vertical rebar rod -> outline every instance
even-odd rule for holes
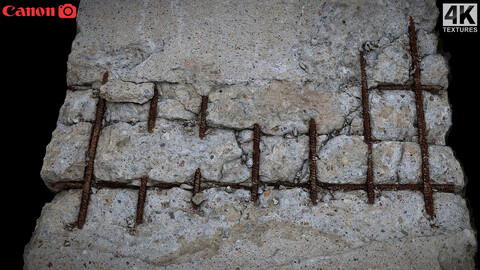
[[[205,133],[207,128],[206,117],[207,108],[208,104],[208,96],[202,96],[201,108],[200,113],[199,135],[200,139],[202,139],[205,137]]]
[[[256,202],[258,195],[259,177],[260,155],[260,126],[256,123],[255,122],[253,129],[253,162],[251,180],[252,180],[251,187],[251,201]]]
[[[83,187],[80,205],[77,223],[78,228],[82,229],[85,222],[88,208],[93,175],[94,163],[95,156],[103,118],[105,110],[105,100],[99,96],[99,98],[96,111],[96,115],[91,137],[90,144],[88,151],[88,161],[85,170]]]
[[[424,113],[422,87],[421,83],[420,64],[418,54],[417,40],[415,26],[412,16],[410,17],[409,28],[409,36],[410,50],[412,58],[412,66],[414,71],[413,82],[413,86],[415,94],[415,99],[419,140],[421,155],[421,164],[423,184],[423,192],[426,211],[430,219],[434,219],[433,194],[430,178],[429,167],[429,155],[426,130],[425,114]]]
[[[158,105],[158,101],[159,95],[158,90],[155,86],[154,90],[154,94],[150,102],[150,107],[148,116],[147,129],[149,133],[152,133],[155,126],[157,115]]]
[[[145,204],[147,187],[147,180],[148,182],[147,176],[143,176],[140,180],[140,186],[138,194],[137,206],[136,217],[136,223],[137,225],[142,223],[143,221],[144,208]]]
[[[317,143],[316,136],[316,124],[315,119],[311,118],[309,122],[309,172],[310,194],[310,198],[314,206],[317,202],[317,172],[316,161],[317,157],[316,152]]]
[[[367,163],[366,184],[366,188],[368,199],[368,204],[373,204],[375,195],[374,190],[373,168],[372,153],[373,150],[372,143],[371,118],[370,113],[369,103],[368,88],[366,76],[366,63],[364,55],[364,51],[361,51],[360,54],[361,78],[362,102],[363,124],[364,134],[364,140],[368,147],[367,154]]]

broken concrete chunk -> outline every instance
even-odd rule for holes
[[[373,145],[374,183],[387,184],[417,184],[422,183],[421,166],[420,160],[421,155],[419,145],[415,143],[405,142],[381,142]],[[462,190],[464,186],[464,180],[463,171],[459,163],[456,159],[451,148],[446,146],[437,146],[433,145],[429,147],[429,155],[430,177],[433,184],[454,184],[456,190]]]
[[[454,156],[452,149],[449,147],[431,145],[433,146],[429,146],[429,155],[430,177],[433,184],[451,184],[455,185],[457,190],[461,190],[464,185],[464,180],[463,171],[460,165]],[[398,171],[399,184],[416,183],[422,183],[421,168],[421,154],[419,145],[415,143],[410,143],[406,142],[403,146],[404,147],[402,157]]]
[[[300,180],[302,168],[308,157],[308,136],[302,136],[286,139],[281,136],[262,136],[260,144],[260,181],[268,183],[283,182],[298,183]],[[253,144],[252,142],[244,144],[242,148],[247,155],[250,161],[251,161],[253,149]],[[246,165],[250,165],[248,161]]]
[[[372,156],[374,172],[374,183],[382,184],[389,183],[396,183],[398,179],[398,175],[399,165],[401,161],[403,152],[403,142],[393,142],[382,142],[373,144],[372,148]]]
[[[235,160],[227,162],[223,165],[222,172],[222,177],[220,182],[225,183],[245,183],[248,185],[250,184],[251,170],[243,159],[235,159]]]
[[[418,140],[418,133],[416,125],[417,117],[416,113],[415,96],[413,91],[383,91],[371,90],[369,97],[369,102],[371,113],[372,136],[377,140],[410,141],[414,142]],[[445,145],[448,132],[451,125],[451,110],[446,95],[434,95],[424,91],[423,94],[423,100],[427,134],[427,141],[431,144]]]
[[[60,110],[59,116],[58,123],[67,125],[76,124],[80,122],[93,122],[95,118],[96,107],[98,102],[98,98],[94,97],[93,90],[87,90],[75,91],[67,90],[66,93],[65,101]]]
[[[184,84],[178,84],[160,83],[155,86],[159,89],[159,99],[157,105],[157,117],[172,120],[195,120],[197,116],[201,102],[201,98],[194,90],[191,86]],[[148,102],[141,104],[130,102],[108,102],[105,117],[109,122],[119,122],[136,123],[140,121],[147,121],[150,108],[150,102]]]
[[[160,100],[158,103],[157,116],[161,118],[173,120],[193,120],[198,116],[194,113],[186,110],[183,104],[176,100],[171,99],[167,99],[165,100]]]
[[[386,47],[382,49],[382,50],[378,55],[374,69],[370,78],[373,82],[369,84],[369,87],[373,87],[379,84],[389,84],[404,85],[408,81],[410,76],[409,71],[411,66],[412,60],[409,51],[403,43],[397,41]]]
[[[210,125],[239,129],[251,128],[255,122],[260,124],[263,133],[271,135],[282,135],[295,132],[308,133],[307,121],[311,118],[315,118],[317,123],[317,133],[324,134],[343,128],[346,116],[360,105],[359,100],[343,92],[335,92],[325,91],[320,87],[312,83],[296,83],[277,81],[272,81],[261,85],[251,84],[230,85],[220,88],[215,92],[209,95],[209,102],[207,120]]]
[[[156,85],[159,90],[159,99],[157,111],[158,111],[158,117],[169,119],[173,119],[194,120],[199,112],[200,111],[201,97],[190,84],[182,84],[162,83]]]
[[[144,104],[130,103],[106,102],[106,109],[104,117],[107,123],[111,123],[122,122],[133,124],[139,122],[144,122],[148,120],[148,114],[150,107],[148,102]]]
[[[199,205],[206,200],[207,200],[207,196],[205,194],[201,193],[197,193],[196,195],[192,197],[192,201],[195,205]]]
[[[142,122],[132,125],[125,123],[114,124],[104,127],[100,136],[95,163],[95,176],[100,181],[130,182],[147,174],[152,182],[175,183],[192,182],[194,173],[197,168],[201,169],[203,178],[210,181],[219,181],[226,162],[241,158],[241,151],[236,142],[234,132],[227,130],[211,130],[208,134],[208,140],[202,140],[198,138],[198,130],[175,122],[158,119],[154,130],[151,134],[146,131],[146,124]]]
[[[378,91],[370,91],[369,101],[371,110],[371,116],[372,136],[378,140],[412,140],[417,134],[414,124],[416,120],[416,112],[414,94],[412,91],[386,91],[382,92]]]
[[[365,182],[367,166],[367,145],[365,144],[362,136],[348,136],[342,135],[333,138],[327,141],[317,154],[318,154],[317,167],[317,174],[319,182],[332,183],[353,183],[357,184]]]
[[[417,32],[418,52],[420,57],[437,53],[438,40],[438,36],[434,33],[430,33],[422,29]]]
[[[83,177],[85,169],[87,149],[89,145],[91,132],[92,124],[84,122],[73,125],[68,125],[58,124],[57,127],[52,134],[52,141],[47,145],[44,161],[41,172],[42,179],[47,183],[52,183],[66,181],[83,181]]]
[[[435,146],[433,145],[429,147],[430,155],[429,163],[430,169],[430,174],[433,182],[439,184],[453,184],[456,186],[457,190],[461,190],[464,186],[465,182],[462,168],[455,156],[452,149],[449,147]]]
[[[439,54],[433,55],[428,55],[421,59],[420,65],[421,71],[421,81],[423,85],[440,85],[444,87],[445,90],[448,86],[448,71],[449,73],[448,64],[446,58]]]
[[[115,80],[108,82],[100,87],[100,96],[108,101],[113,102],[131,102],[141,104],[145,103],[153,97],[154,93],[154,83],[137,83]]]
[[[440,145],[446,145],[447,136],[450,129],[452,125],[452,113],[446,92],[442,93],[442,95],[435,95],[424,91],[423,94],[424,98],[423,99],[425,121],[426,123],[427,141],[429,144]]]

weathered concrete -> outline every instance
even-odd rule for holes
[[[26,269],[49,269],[49,265],[55,269],[119,269],[198,269],[253,268],[257,269],[350,268],[451,269],[474,269],[473,256],[476,244],[464,200],[458,195],[442,193],[435,194],[435,211],[437,216],[435,226],[431,226],[425,215],[421,193],[408,191],[381,192],[372,206],[366,203],[361,192],[336,192],[334,198],[328,193],[319,193],[320,203],[316,206],[310,205],[308,193],[301,189],[279,190],[266,189],[259,199],[259,205],[248,202],[249,192],[242,189],[229,194],[225,189],[210,189],[202,191],[206,199],[201,205],[200,215],[193,211],[191,205],[191,192],[177,188],[161,191],[152,189],[147,192],[144,223],[135,227],[134,222],[137,193],[133,191],[109,189],[94,191],[86,224],[82,231],[69,225],[76,220],[80,196],[78,191],[64,191],[57,195],[53,202],[46,206],[38,223],[37,231],[25,253]]]
[[[83,0],[78,9],[78,30],[68,62],[67,82],[70,86],[50,143],[47,147],[41,177],[55,193],[66,183],[78,188],[83,180],[98,98],[106,99],[106,109],[101,124],[93,171],[93,187],[84,228],[78,230],[74,224],[79,210],[80,190],[61,190],[44,209],[24,256],[26,269],[193,269],[223,269],[227,268],[286,269],[306,268],[339,269],[473,269],[477,245],[462,192],[466,179],[452,149],[446,145],[446,137],[452,124],[452,112],[448,100],[448,63],[437,49],[439,40],[434,31],[438,13],[434,1],[306,1],[150,1],[115,1]],[[429,158],[428,163],[432,185],[451,185],[450,193],[434,189],[433,200],[435,217],[429,221],[422,191],[382,191],[378,185],[395,184],[423,187],[415,94],[409,90],[378,90],[380,85],[412,85],[412,59],[408,33],[408,21],[412,16],[417,33],[422,85],[443,85],[443,90],[423,92]],[[312,205],[308,188],[310,171],[309,144],[309,119],[316,121],[317,143],[313,156],[316,162],[318,204]],[[258,202],[252,203],[250,190],[253,166],[253,126],[256,122],[261,127]],[[142,224],[135,225],[139,180],[148,176],[148,188]],[[372,133],[372,153],[365,137],[362,101],[368,104]],[[366,180],[369,156],[372,160],[374,204],[367,204]],[[362,100],[360,50],[365,52],[368,98]],[[201,191],[194,196],[194,174],[200,167]],[[200,140],[199,129],[201,119],[206,119],[206,136]],[[159,93],[156,114],[150,112],[155,90]],[[357,190],[326,190],[330,185],[343,185]],[[147,129],[150,113],[157,120],[151,132]],[[116,189],[98,189],[97,183],[117,185]],[[208,102],[203,115],[200,105],[207,97]],[[161,185],[171,187],[164,190],[153,188]],[[192,202],[200,206],[195,211]]]

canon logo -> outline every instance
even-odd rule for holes
[[[59,18],[75,18],[77,12],[76,7],[70,4],[65,4],[58,7],[58,12],[56,14],[57,8],[51,7],[16,7],[12,5],[8,5],[3,7],[2,12],[3,15],[9,17],[54,17],[58,15]]]

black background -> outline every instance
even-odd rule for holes
[[[1,164],[3,179],[1,194],[0,215],[4,236],[2,252],[6,259],[3,263],[11,266],[7,269],[20,269],[23,264],[23,248],[29,241],[44,204],[52,200],[53,196],[43,183],[39,175],[45,153],[45,149],[51,138],[51,134],[55,128],[59,110],[64,101],[66,89],[66,65],[72,42],[76,34],[76,23],[74,19],[17,17],[7,18],[0,13],[0,33],[2,47],[1,98],[3,145],[7,150]],[[448,142],[463,166],[468,181],[466,195],[471,205],[475,206],[480,199],[477,194],[479,185],[478,172],[479,161],[478,132],[475,128],[479,123],[480,98],[478,94],[480,90],[479,45],[479,34],[450,34],[442,33],[440,20],[437,27],[439,32],[443,51],[448,54],[451,71],[450,85],[448,90],[453,112],[453,126],[449,135]],[[61,4],[70,3],[78,7],[78,1],[0,1],[2,8],[8,4],[26,7],[52,6],[56,7]],[[478,228],[479,213],[480,209],[473,207],[472,213]],[[442,1],[436,2],[440,10]]]

